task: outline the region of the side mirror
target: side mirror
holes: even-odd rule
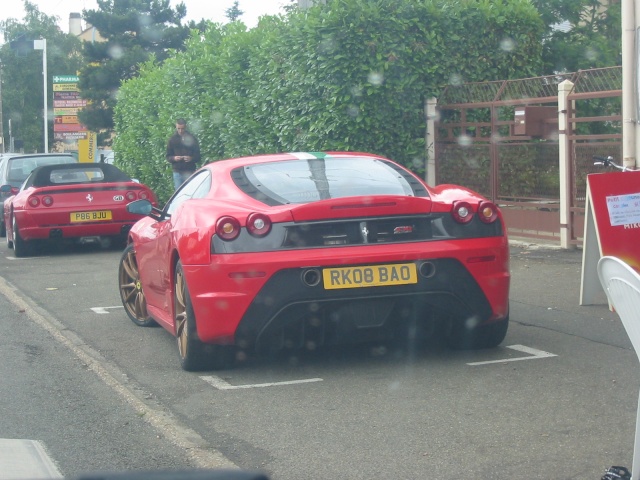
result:
[[[4,185],[0,186],[0,193],[5,194],[11,194],[12,188],[12,186],[7,184],[8,185]]]
[[[163,219],[162,211],[152,205],[150,201],[145,199],[141,199],[129,203],[126,207],[127,212],[138,215],[148,216],[158,221]]]

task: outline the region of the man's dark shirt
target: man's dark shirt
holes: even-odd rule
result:
[[[180,172],[186,171],[195,172],[201,159],[199,145],[197,140],[190,132],[186,131],[181,135],[177,132],[169,139],[167,147],[166,156],[167,160],[171,163],[173,171]],[[177,156],[190,156],[192,160],[188,162],[181,160],[177,161],[173,158]]]

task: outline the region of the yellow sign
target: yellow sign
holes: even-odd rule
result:
[[[53,84],[52,88],[54,92],[57,91],[78,91],[78,85],[74,83],[64,83],[60,84]]]
[[[82,139],[78,140],[78,157],[80,162],[92,163],[96,161],[97,139],[96,134],[92,132],[89,132],[86,139]]]
[[[75,107],[71,108],[54,108],[54,116],[66,116],[77,115],[77,114],[80,109],[81,108]]]
[[[77,116],[73,115],[64,115],[60,117],[62,120],[61,119],[61,123],[67,124],[75,124],[79,123],[78,118]]]

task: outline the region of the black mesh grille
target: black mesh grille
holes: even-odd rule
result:
[[[431,220],[427,218],[412,217],[406,218],[398,218],[380,219],[323,223],[312,223],[300,225],[291,225],[286,227],[286,233],[282,248],[300,248],[387,243],[427,240],[433,238]]]

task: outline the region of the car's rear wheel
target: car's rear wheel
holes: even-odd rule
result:
[[[505,339],[508,328],[509,320],[508,316],[503,320],[484,325],[472,326],[473,322],[457,321],[452,321],[448,326],[445,332],[445,338],[448,345],[454,349],[478,349],[493,348],[498,346]]]
[[[12,230],[13,228],[12,237],[12,241],[13,245],[14,253],[16,257],[24,257],[29,255],[31,251],[31,247],[30,243],[26,241],[20,236],[19,229],[15,216],[12,219]]]
[[[234,350],[233,346],[205,344],[198,339],[195,315],[181,262],[179,260],[175,270],[174,293],[174,312],[175,329],[178,347],[178,351],[182,368],[187,371],[198,371],[211,368],[216,369],[226,368],[233,364]]]
[[[6,227],[5,222],[3,217],[2,220],[0,224],[0,237],[5,237],[6,235]]]
[[[13,235],[9,235],[7,231],[6,240],[7,247],[10,249],[13,249]]]
[[[139,272],[135,250],[132,243],[125,248],[120,260],[118,276],[120,296],[126,313],[131,320],[137,325],[145,327],[155,325],[155,321],[148,315],[145,296],[141,285]]]

